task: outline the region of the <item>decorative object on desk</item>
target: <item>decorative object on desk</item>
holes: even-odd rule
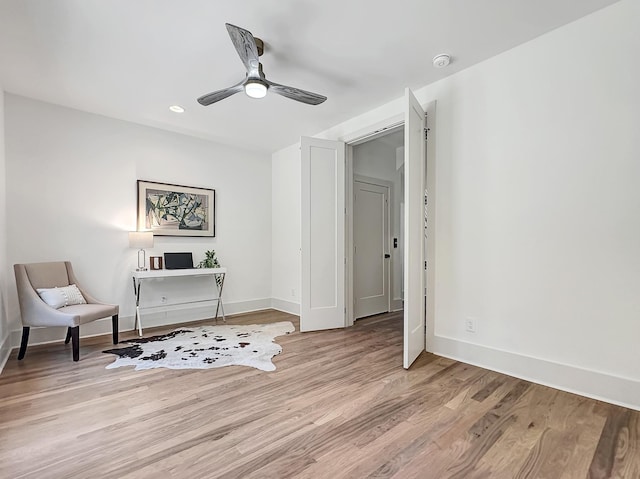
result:
[[[146,264],[145,257],[145,248],[152,248],[154,244],[153,233],[150,231],[138,231],[134,232],[129,232],[129,244],[131,248],[139,248],[138,255],[138,266],[137,271],[146,271],[147,269],[145,265]]]
[[[216,256],[215,250],[209,250],[205,252],[205,259],[200,262],[197,266],[197,268],[218,268],[221,266]],[[217,276],[215,278],[217,285],[221,286],[223,281],[223,277]]]
[[[150,269],[153,270],[162,270],[163,268],[163,257],[161,256],[151,256],[150,259]]]
[[[138,229],[147,229],[153,231],[155,235],[178,236],[215,236],[215,190],[211,189],[182,186],[138,180]]]
[[[206,369],[234,365],[249,366],[265,371],[273,371],[277,367],[271,362],[272,357],[282,352],[282,347],[274,342],[275,337],[294,332],[295,328],[290,321],[276,323],[253,325],[216,325],[177,329],[168,334],[146,338],[126,340],[120,343],[130,343],[128,347],[107,350],[103,353],[117,354],[118,358],[105,369],[109,369],[132,365],[138,370],[157,368],[162,367],[172,369]]]
[[[216,256],[215,250],[209,250],[205,252],[205,259],[198,264],[197,268],[219,268],[220,264]]]

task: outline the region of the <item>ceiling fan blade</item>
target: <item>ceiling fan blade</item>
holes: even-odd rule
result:
[[[243,85],[245,81],[244,79],[243,81],[237,84],[225,89],[220,90],[201,96],[197,100],[202,106],[207,106],[224,99],[241,91],[243,91]]]
[[[300,102],[312,105],[317,105],[323,103],[327,98],[327,97],[317,94],[296,88],[282,85],[268,81],[269,80],[263,79],[269,87],[269,90],[280,95]]]
[[[249,31],[226,22],[226,27],[230,37],[246,69],[249,76],[258,72],[259,64],[259,56],[258,51],[254,37]]]

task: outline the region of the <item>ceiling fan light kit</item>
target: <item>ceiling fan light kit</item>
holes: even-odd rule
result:
[[[246,76],[244,80],[230,87],[201,96],[197,100],[202,106],[207,106],[219,101],[244,90],[247,95],[253,98],[262,98],[267,95],[267,90],[293,100],[312,105],[317,105],[324,102],[327,98],[321,95],[296,88],[275,83],[266,79],[259,58],[264,50],[264,42],[260,39],[256,38],[247,30],[227,23],[226,27],[233,44],[246,69]]]
[[[248,80],[244,86],[245,92],[249,97],[257,99],[265,97],[267,93],[267,86],[261,82],[253,80]]]
[[[432,61],[435,68],[443,68],[449,65],[451,60],[451,59],[450,55],[446,54],[439,54],[434,57]]]

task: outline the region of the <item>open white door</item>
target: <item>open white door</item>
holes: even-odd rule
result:
[[[341,142],[301,137],[302,203],[302,241],[301,304],[300,327],[301,332],[345,327],[345,145]]]
[[[405,208],[404,269],[404,349],[403,366],[408,369],[421,352],[425,350],[424,265],[424,219],[425,137],[425,112],[408,87],[405,94],[405,196],[404,200]]]

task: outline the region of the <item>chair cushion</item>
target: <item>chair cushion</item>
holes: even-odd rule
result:
[[[58,311],[69,315],[76,316],[77,325],[84,324],[96,320],[112,316],[118,314],[118,305],[96,304],[80,304],[78,305],[72,305],[60,308]]]
[[[81,304],[86,304],[86,301],[79,289],[75,284],[63,287],[47,288],[41,288],[35,289],[44,302],[53,308],[58,309],[65,306]]]

